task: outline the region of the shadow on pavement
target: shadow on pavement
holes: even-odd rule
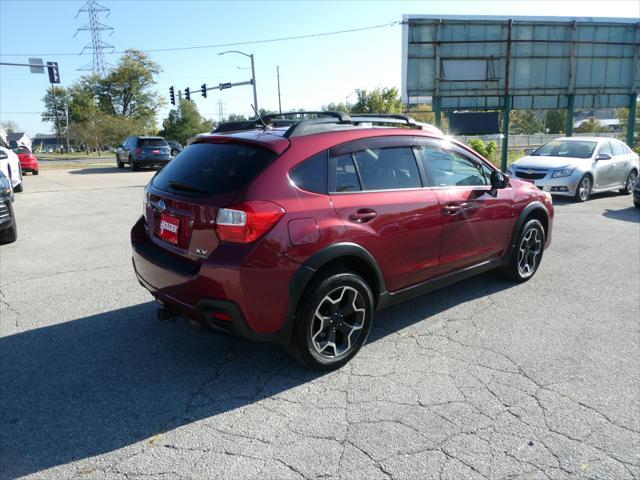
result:
[[[176,323],[158,322],[155,318],[156,303],[149,302],[0,338],[0,478],[12,478],[38,472],[59,465],[113,451],[169,430],[245,406],[314,380],[322,375],[299,366],[283,349],[271,344],[249,344],[242,340],[201,332],[180,321]],[[385,336],[457,305],[514,286],[493,273],[489,273],[391,308],[374,325],[369,341],[377,341]]]
[[[76,175],[96,174],[113,173],[122,173],[124,174],[131,173],[131,169],[129,168],[120,169],[115,166],[111,167],[89,167],[76,170],[70,170],[68,173]],[[140,171],[149,171],[156,170],[155,168],[149,168]]]
[[[624,221],[632,222],[636,223],[640,223],[640,209],[634,206],[632,206],[622,209],[615,210],[607,209],[602,215],[607,218]]]

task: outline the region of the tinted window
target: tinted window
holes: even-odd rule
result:
[[[139,147],[143,147],[168,146],[168,143],[163,139],[140,139],[139,142]]]
[[[417,188],[422,186],[416,160],[412,150],[407,147],[397,147],[393,148],[375,148],[363,150],[353,154],[365,190],[375,190]]]
[[[276,154],[268,150],[248,145],[227,143],[225,144],[197,143],[191,145],[159,172],[152,181],[153,186],[166,191],[177,191],[181,193],[202,194],[220,194],[233,192],[240,189],[256,176],[275,158]]]
[[[312,157],[293,169],[290,173],[290,178],[296,186],[302,189],[318,193],[326,193],[327,189],[327,152],[323,152]]]
[[[434,146],[422,146],[419,151],[421,160],[433,179],[434,186],[481,186],[489,184],[489,178],[486,173],[490,173],[488,168],[484,167],[468,158],[454,151],[448,150]]]
[[[611,143],[613,154],[614,155],[624,155],[626,154],[626,150],[621,142],[613,141]]]
[[[345,154],[343,155],[339,155],[335,157],[336,172],[335,173],[335,192],[359,191],[362,189],[351,154]]]
[[[591,157],[596,146],[596,142],[590,141],[569,141],[555,140],[541,147],[531,154],[534,156],[551,156],[577,158],[589,158]]]
[[[612,152],[612,150],[609,142],[606,141],[602,143],[599,150],[599,154],[605,154],[613,155]]]
[[[19,147],[13,148],[13,151],[17,154],[29,154],[31,153],[29,149],[27,147],[21,146]]]

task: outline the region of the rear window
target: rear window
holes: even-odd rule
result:
[[[195,143],[186,148],[154,177],[151,185],[163,190],[195,195],[212,195],[229,193],[237,191],[246,185],[274,160],[277,155],[269,150],[249,145],[228,143],[223,144],[203,143]]]
[[[18,154],[29,154],[31,153],[29,149],[26,147],[17,147],[13,149],[14,152]]]
[[[163,139],[139,139],[139,146],[142,147],[149,147],[164,146],[168,146],[168,143]]]

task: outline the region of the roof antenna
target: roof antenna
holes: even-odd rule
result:
[[[265,122],[260,115],[253,104],[251,104],[251,106],[257,118],[263,126],[263,129],[266,130],[270,128]]]

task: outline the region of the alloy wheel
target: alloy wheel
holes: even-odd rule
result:
[[[542,250],[542,241],[540,233],[537,228],[530,228],[523,237],[519,247],[518,258],[518,270],[521,276],[525,278],[531,276],[536,270],[540,254]]]
[[[636,176],[635,172],[631,172],[628,177],[627,179],[626,190],[628,193],[632,192],[636,181]]]
[[[359,291],[352,287],[346,286],[341,286],[328,293],[319,303],[311,323],[311,336],[312,344],[317,353],[325,357],[334,359],[348,353],[361,334],[365,321],[366,312],[364,299]]]
[[[589,177],[585,176],[580,182],[579,187],[579,196],[582,201],[586,201],[588,199],[591,188],[591,182]]]

